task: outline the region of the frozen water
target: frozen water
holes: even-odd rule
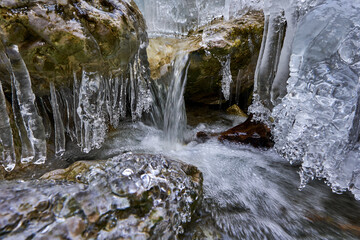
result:
[[[6,100],[3,91],[1,81],[0,84],[0,149],[2,153],[1,156],[2,157],[0,163],[5,169],[6,171],[10,171],[14,169],[16,161],[15,153],[14,148],[13,137],[12,130],[10,125],[10,121],[7,109]]]
[[[230,54],[225,57],[225,60],[221,61],[220,62],[222,66],[222,71],[221,69],[222,74],[222,78],[221,82],[222,88],[222,92],[225,99],[225,100],[229,100],[230,94],[230,88],[232,81],[232,77],[230,65],[231,65],[231,58]]]
[[[274,119],[273,132],[276,143],[275,148],[292,162],[298,162],[302,164],[301,171],[301,189],[310,180],[316,178],[324,178],[336,193],[349,189],[354,193],[356,198],[360,199],[359,171],[360,167],[358,147],[360,108],[359,82],[360,72],[359,64],[360,18],[358,14],[360,7],[359,2],[347,2],[336,0],[324,0],[321,1],[269,1],[265,9],[266,21],[264,39],[256,73],[255,98],[251,111],[265,115],[260,118],[268,121],[270,116]],[[285,36],[280,35],[286,25]]]
[[[46,159],[46,142],[45,131],[42,119],[38,113],[35,101],[35,96],[32,90],[30,76],[25,64],[20,54],[17,46],[11,46],[6,52],[9,60],[11,63],[11,67],[9,71],[13,80],[13,85],[14,94],[12,95],[18,97],[12,100],[18,102],[14,105],[18,104],[20,113],[18,116],[22,118],[22,123],[25,129],[27,136],[23,135],[23,139],[29,139],[22,145],[28,145],[30,156],[22,158],[22,162],[31,161],[36,164],[43,164]]]
[[[165,35],[180,35],[187,34],[188,31],[195,28],[206,24],[210,22],[215,18],[223,18],[227,20],[234,17],[238,17],[245,13],[250,9],[259,10],[263,9],[263,0],[184,0],[180,1],[176,0],[134,0],[139,7],[145,18],[150,36]]]
[[[65,136],[65,131],[64,126],[59,109],[59,106],[57,98],[56,90],[54,85],[51,81],[50,85],[51,103],[54,121],[55,139],[55,153],[61,155],[65,150],[65,145],[66,141]]]

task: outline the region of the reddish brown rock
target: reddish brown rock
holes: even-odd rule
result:
[[[250,144],[255,147],[264,147],[268,148],[273,147],[274,143],[271,138],[271,132],[269,128],[264,124],[256,121],[252,121],[252,115],[250,115],[248,119],[243,123],[232,128],[226,131],[221,133],[219,137],[218,136],[219,141],[227,141],[241,143]]]
[[[256,121],[252,121],[252,115],[250,115],[246,121],[224,132],[220,133],[207,133],[202,131],[197,133],[196,137],[199,142],[204,142],[208,140],[213,137],[217,137],[220,142],[228,141],[238,143],[250,144],[255,147],[263,147],[268,148],[273,147],[274,143],[272,140],[271,131],[265,124]]]

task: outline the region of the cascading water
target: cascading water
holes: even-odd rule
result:
[[[177,142],[182,142],[184,137],[184,133],[187,125],[185,108],[184,97],[183,98],[187,77],[187,71],[189,67],[188,53],[178,53],[173,66],[173,74],[167,95],[164,113],[164,130],[165,138],[168,142],[172,143]]]

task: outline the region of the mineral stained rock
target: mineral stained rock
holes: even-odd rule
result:
[[[192,220],[195,209],[201,201],[202,195],[202,175],[196,167],[179,162],[169,160],[160,155],[135,155],[131,153],[126,153],[109,160],[92,163],[81,162],[63,171],[58,170],[48,174],[44,178],[57,180],[15,181],[4,181],[0,183],[2,191],[0,198],[0,237],[7,239],[26,239],[30,238],[43,239],[166,239],[172,239],[183,232],[183,227]],[[72,179],[73,181],[63,180]]]

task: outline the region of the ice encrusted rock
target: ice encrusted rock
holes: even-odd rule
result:
[[[359,43],[360,39],[359,16],[360,4],[356,2],[333,0],[324,0],[320,1],[292,1],[282,4],[277,1],[271,1],[266,11],[266,26],[261,56],[258,62],[256,83],[255,87],[258,101],[253,105],[252,112],[265,112],[259,108],[272,109],[271,115],[275,121],[273,125],[273,133],[276,143],[275,148],[292,162],[302,163],[300,189],[310,180],[316,177],[325,179],[335,192],[342,192],[348,189],[352,191],[357,199],[360,199],[360,168],[358,139],[359,135],[360,101],[360,86],[359,82],[360,72]],[[279,34],[283,28],[284,22],[287,23],[285,38],[282,43]]]
[[[21,148],[20,163],[44,163],[47,156],[47,143],[54,144],[56,153],[66,152],[66,140],[70,139],[78,144],[84,153],[100,147],[105,139],[110,123],[115,129],[120,120],[129,115],[135,120],[139,119],[144,111],[148,110],[152,100],[148,85],[149,73],[146,49],[148,42],[144,19],[133,1],[87,1],[49,0],[19,1],[0,1],[0,77],[6,100],[11,103],[15,122],[12,132],[18,132],[21,141],[16,141],[16,148]],[[5,111],[0,111],[5,122],[8,117]],[[10,144],[2,142],[0,148],[6,146]]]
[[[183,227],[192,220],[194,211],[202,201],[202,174],[196,167],[168,159],[160,155],[137,155],[128,153],[105,161],[87,162],[77,162],[68,168],[47,173],[43,178],[58,180],[14,181],[6,181],[0,183],[2,191],[0,198],[0,235],[5,239],[56,239],[60,238],[75,239],[128,239],[132,238],[141,239],[173,239],[183,232]]]

